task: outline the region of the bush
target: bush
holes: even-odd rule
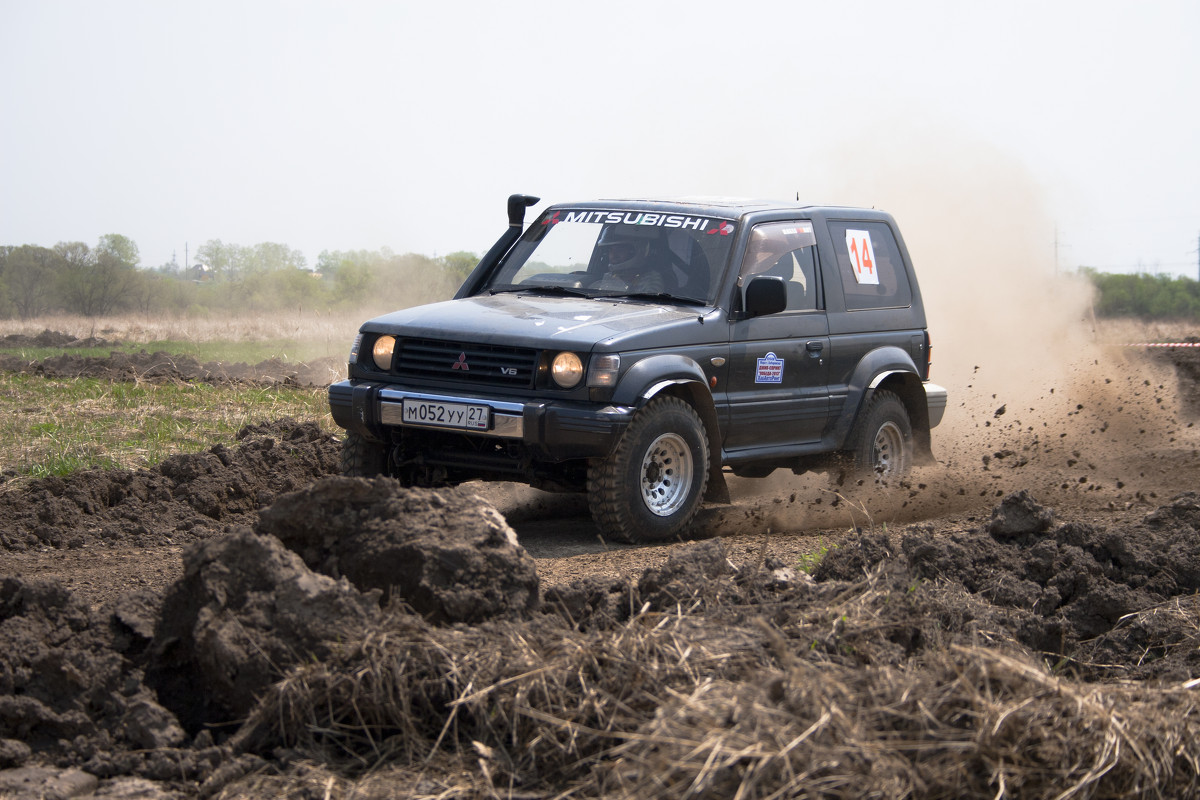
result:
[[[1106,317],[1139,317],[1145,319],[1200,319],[1200,282],[1186,277],[1173,277],[1143,274],[1115,274],[1087,271],[1089,276],[1096,288],[1098,297],[1095,310],[1098,315]]]

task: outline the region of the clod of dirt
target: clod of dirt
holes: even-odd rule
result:
[[[128,673],[127,664],[118,651],[114,628],[107,624],[104,612],[92,612],[84,601],[54,581],[27,581],[11,576],[0,580],[0,738],[18,739],[37,750],[73,748],[72,742],[83,742],[94,737],[142,748],[178,745],[184,734],[172,716]]]
[[[464,488],[430,490],[406,489],[393,479],[329,477],[283,497],[260,513],[257,531],[278,537],[313,569],[330,576],[345,576],[361,589],[379,589],[411,606],[415,611],[434,623],[477,622],[499,616],[525,615],[537,608],[539,582],[534,563],[502,516],[484,499]]]
[[[636,594],[628,579],[623,580],[588,576],[568,583],[547,588],[543,596],[542,607],[544,611],[556,613],[581,630],[607,627],[627,619],[637,610],[634,606]]]
[[[1053,510],[1041,507],[1025,489],[1005,497],[993,511],[991,520],[988,525],[988,532],[999,541],[1005,541],[1031,535],[1039,534],[1050,528],[1054,521]]]
[[[328,657],[334,644],[379,616],[377,593],[363,594],[348,583],[313,573],[277,539],[242,529],[224,537],[193,545],[184,554],[184,575],[167,594],[147,664],[146,683],[157,691],[160,702],[175,712],[185,727],[194,734],[204,725],[243,719],[252,709],[258,696],[296,662]]]
[[[0,796],[17,800],[64,800],[68,798],[86,796],[91,797],[100,784],[95,776],[79,769],[70,769],[61,771],[42,767],[22,767],[0,773]]]
[[[895,551],[886,534],[864,533],[828,551],[817,565],[813,572],[814,579],[821,581],[837,580],[848,581],[860,580],[877,564],[893,556]]]
[[[638,595],[653,608],[671,607],[679,602],[693,597],[701,587],[712,587],[713,583],[734,574],[737,570],[728,558],[723,539],[717,538],[690,544],[671,551],[664,567],[646,569],[637,584]]]
[[[1192,492],[1186,492],[1175,497],[1166,505],[1159,508],[1147,515],[1145,519],[1146,523],[1155,527],[1176,527],[1182,525],[1190,527],[1195,530],[1200,531],[1200,493]]]
[[[161,612],[162,598],[160,594],[152,590],[140,590],[118,596],[111,604],[111,624],[113,631],[115,649],[129,657],[135,657],[143,653],[152,641],[158,618]]]
[[[32,756],[32,748],[24,742],[12,739],[0,739],[0,769],[9,769],[23,765]]]

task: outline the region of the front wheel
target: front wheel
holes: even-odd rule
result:
[[[384,445],[369,441],[357,433],[347,431],[342,447],[341,460],[341,473],[345,476],[370,478],[386,474],[387,452]]]
[[[606,459],[593,461],[588,470],[588,499],[592,516],[604,533],[617,540],[631,542],[659,541],[673,537],[686,527],[698,512],[709,477],[709,453],[707,437],[701,419],[691,406],[673,396],[653,400],[637,413],[612,454]]]
[[[882,486],[897,481],[906,475],[912,465],[913,451],[913,441],[911,424],[907,410],[899,396],[889,391],[877,391],[868,403],[848,443],[853,458],[855,474]]]

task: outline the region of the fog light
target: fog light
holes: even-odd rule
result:
[[[563,352],[556,356],[551,367],[551,371],[554,382],[560,387],[568,389],[578,385],[583,376],[583,368],[581,360],[574,352]]]
[[[375,342],[372,349],[372,356],[375,364],[380,370],[389,371],[391,367],[395,342],[395,337],[388,335],[384,335],[379,337]]]

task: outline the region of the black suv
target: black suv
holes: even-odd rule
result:
[[[552,491],[586,491],[594,519],[606,534],[629,542],[672,538],[688,525],[704,500],[729,502],[723,473],[759,477],[783,467],[798,472],[837,465],[886,483],[902,476],[913,462],[931,462],[930,431],[942,419],[946,390],[929,382],[930,341],[915,272],[894,220],[883,211],[724,199],[599,201],[550,206],[526,229],[525,210],[539,199],[515,194],[508,201],[509,228],[479,263],[453,299],[388,314],[363,324],[350,352],[348,379],[328,387],[332,418],[346,430],[342,466],[346,475],[391,475],[411,485],[438,485],[474,479],[517,481]]]

